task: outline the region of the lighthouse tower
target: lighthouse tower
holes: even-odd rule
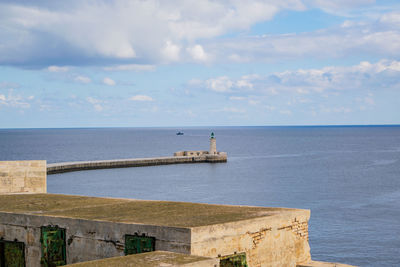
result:
[[[216,155],[217,153],[216,144],[216,140],[214,136],[214,134],[212,131],[210,139],[210,147],[209,154],[212,155]]]

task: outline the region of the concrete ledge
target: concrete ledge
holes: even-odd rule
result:
[[[219,154],[213,155],[187,156],[179,156],[165,157],[149,158],[123,159],[107,160],[89,161],[67,162],[47,164],[47,174],[51,174],[67,172],[86,170],[99,169],[114,168],[135,167],[152,166],[161,165],[176,164],[189,163],[200,163],[204,162],[207,163],[227,162],[227,154],[224,152],[219,152]]]

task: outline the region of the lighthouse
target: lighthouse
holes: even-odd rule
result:
[[[216,155],[217,153],[216,144],[216,140],[214,136],[214,134],[212,131],[210,138],[210,147],[209,154],[212,155]]]

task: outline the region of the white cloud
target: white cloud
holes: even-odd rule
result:
[[[375,101],[372,93],[368,93],[368,95],[364,97],[360,97],[356,98],[357,103],[358,102],[362,102],[360,103],[365,104],[369,106],[373,106],[375,105]],[[362,109],[366,109],[366,107],[365,106],[361,106],[364,108]]]
[[[204,43],[203,48],[214,55],[215,61],[245,62],[279,62],[283,60],[303,59],[307,59],[311,57],[316,59],[337,58],[345,58],[363,55],[369,58],[372,55],[387,58],[398,58],[400,55],[400,23],[396,22],[400,19],[400,13],[391,12],[387,14],[382,15],[377,19],[370,19],[366,18],[362,21],[347,20],[341,25],[334,27],[307,32],[284,34],[275,34],[252,36],[244,35],[221,39]]]
[[[246,113],[246,110],[244,109],[242,109],[234,107],[225,107],[220,111],[231,113]]]
[[[152,97],[145,95],[136,95],[129,98],[129,100],[135,101],[139,101],[143,102],[148,101],[154,101]]]
[[[276,107],[274,106],[266,105],[265,107],[268,111],[272,111],[276,110]]]
[[[261,102],[262,101],[256,98],[250,97],[252,96],[247,97],[239,96],[231,96],[230,95],[229,100],[236,101],[242,101],[247,100],[247,102],[249,105],[256,106],[260,104]]]
[[[175,44],[170,41],[167,41],[165,44],[164,48],[162,50],[162,54],[164,58],[168,61],[178,61],[180,57],[180,52],[181,48],[180,46]]]
[[[204,61],[207,57],[204,47],[200,44],[193,45],[198,40],[210,39],[230,32],[247,30],[256,23],[272,19],[279,12],[284,9],[295,10],[303,10],[307,7],[299,0],[292,0],[282,1],[272,0],[266,1],[252,0],[243,2],[234,0],[221,1],[205,0],[201,1],[189,0],[162,1],[156,0],[142,1],[138,0],[126,1],[92,1],[88,0],[74,1],[68,4],[53,5],[53,2],[44,0],[27,4],[20,2],[12,2],[0,3],[0,25],[4,26],[0,32],[0,39],[4,41],[0,49],[0,63],[7,64],[19,62],[35,63],[52,61],[61,62],[67,58],[79,63],[88,64],[102,59],[106,62],[112,61],[117,63],[123,60],[130,60],[133,64],[137,58],[145,64],[149,62],[173,62],[182,59],[180,52],[188,50],[194,61]]]
[[[236,83],[236,86],[239,88],[246,88],[251,89],[253,88],[253,84],[248,80],[244,79],[240,80],[239,79]]]
[[[94,104],[101,103],[101,100],[99,100],[95,98],[91,97],[87,97],[86,99],[89,103]]]
[[[206,54],[202,46],[200,45],[196,45],[192,47],[188,47],[187,50],[188,52],[195,61],[204,62],[208,61],[210,57]]]
[[[157,68],[153,65],[143,64],[144,65],[136,64],[123,64],[125,65],[120,65],[108,67],[105,67],[104,70],[109,71],[153,71]]]
[[[246,100],[246,97],[236,96],[230,96],[229,99],[232,100],[238,100],[239,101]]]
[[[154,70],[153,64],[180,62],[250,62],[258,61],[267,62],[287,59],[316,58],[343,58],[356,54],[398,58],[400,54],[400,37],[399,12],[391,12],[383,15],[376,19],[371,19],[366,16],[363,21],[347,20],[343,25],[322,30],[297,34],[279,34],[256,36],[248,36],[249,29],[255,24],[273,19],[276,14],[284,10],[293,10],[300,11],[317,8],[346,16],[347,12],[360,12],[358,7],[369,7],[375,0],[290,0],[282,1],[274,0],[262,1],[258,0],[240,1],[235,0],[215,1],[176,0],[166,1],[153,0],[143,1],[138,0],[126,1],[121,0],[107,1],[102,0],[94,1],[89,0],[73,1],[68,4],[54,4],[50,1],[42,0],[23,5],[25,1],[7,1],[0,4],[0,40],[3,40],[0,50],[0,64],[26,64],[47,66],[48,62],[55,65],[48,67],[48,71],[66,71],[67,67],[58,66],[67,61],[77,65],[90,64],[110,65],[105,70]],[[221,37],[231,33],[238,33],[230,37]]]
[[[69,67],[63,66],[50,66],[46,69],[50,72],[67,72],[69,71]]]
[[[361,62],[357,65],[346,67],[326,67],[319,69],[301,69],[294,71],[286,71],[274,74],[273,76],[279,78],[268,85],[279,90],[293,91],[299,94],[322,93],[326,91],[355,90],[363,90],[366,88],[374,87],[381,90],[385,87],[395,86],[400,83],[400,61],[382,60],[376,63]],[[264,79],[268,82],[268,76]]]
[[[107,85],[112,86],[116,85],[116,82],[110,78],[109,77],[105,77],[103,80],[103,83]]]
[[[321,107],[321,111],[325,113],[348,113],[352,112],[352,109],[347,107],[341,106],[339,107],[328,108],[326,107]]]
[[[13,89],[9,89],[8,95],[0,94],[0,106],[3,106],[15,108],[19,108],[26,109],[31,107],[31,105],[29,102],[33,100],[34,96],[25,97],[19,94],[14,94],[14,90]]]
[[[385,14],[380,18],[380,22],[387,24],[397,26],[397,28],[400,24],[400,12],[390,12]]]
[[[91,79],[89,77],[78,75],[80,76],[77,76],[73,79],[76,81],[82,83],[87,84],[91,82]]]
[[[298,88],[296,89],[297,93],[302,94],[309,94],[309,91],[303,88]]]
[[[250,99],[248,102],[249,104],[255,106],[259,104],[261,103],[259,102],[261,101],[257,100]]]
[[[102,105],[103,101],[92,97],[87,97],[86,99],[91,105],[92,103],[92,105],[95,110],[95,111],[99,112],[103,111],[103,107]]]
[[[226,76],[223,76],[207,80],[206,83],[207,87],[212,90],[218,92],[229,92],[233,85],[233,82]]]
[[[272,95],[278,94],[277,90],[272,87],[266,87],[269,83],[264,80],[267,78],[257,74],[250,74],[248,75],[244,75],[238,78],[233,78],[226,76],[221,76],[202,81],[198,79],[194,79],[188,82],[188,85],[191,86],[200,88],[202,86],[207,88],[213,91],[221,93],[235,93],[244,94],[254,90],[258,90],[262,89]],[[230,100],[240,100],[240,97],[230,97]]]
[[[374,63],[364,61],[352,66],[329,66],[318,69],[301,69],[278,72],[263,76],[254,74],[242,76],[236,79],[234,77],[222,76],[209,79],[203,82],[196,80],[195,86],[199,88],[202,83],[208,88],[216,92],[227,94],[230,101],[246,101],[251,105],[257,105],[273,98],[285,101],[288,105],[311,104],[321,101],[330,101],[341,96],[341,94],[349,94],[348,91],[357,96],[357,103],[369,106],[374,106],[375,102],[373,94],[369,93],[365,96],[366,91],[381,90],[399,90],[400,86],[400,61],[390,60],[381,60]],[[343,113],[351,112],[345,108],[332,109],[328,112]],[[244,80],[246,83],[240,82]]]

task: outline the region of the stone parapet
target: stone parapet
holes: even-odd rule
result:
[[[192,228],[191,244],[191,254],[209,257],[216,257],[219,255],[228,255],[236,253],[246,253],[248,266],[296,266],[297,263],[311,261],[310,249],[308,241],[308,222],[310,215],[310,210],[290,209],[285,209],[281,208],[272,213],[268,216],[236,222],[230,222],[223,224],[217,224],[209,226],[203,226]]]
[[[19,193],[46,193],[47,189],[46,182],[46,160],[33,160],[31,161],[0,161],[0,194]]]

